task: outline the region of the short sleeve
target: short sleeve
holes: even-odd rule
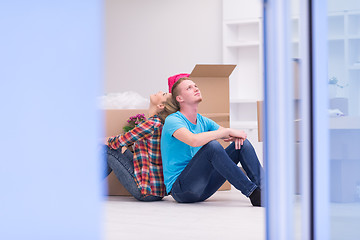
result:
[[[172,136],[175,131],[181,128],[186,127],[186,125],[182,119],[173,114],[171,115],[170,115],[165,119],[165,123],[164,126],[163,131]]]

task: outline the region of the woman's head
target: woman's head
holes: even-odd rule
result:
[[[175,101],[174,103],[172,96],[171,98],[170,96],[164,104],[164,108],[163,109],[159,114],[160,118],[164,121],[165,121],[166,117],[173,113],[177,112],[179,109],[179,108]]]
[[[172,94],[170,93],[168,93],[160,91],[159,92],[154,94],[150,95],[150,107],[152,108],[156,108],[156,113],[160,113],[164,108],[164,105],[168,98],[169,99],[170,99]]]

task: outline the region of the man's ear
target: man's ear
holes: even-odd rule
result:
[[[178,103],[183,102],[183,98],[179,95],[177,96],[176,97],[177,102],[180,102]]]

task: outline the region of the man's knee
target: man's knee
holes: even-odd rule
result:
[[[213,140],[209,142],[205,145],[203,146],[206,148],[211,149],[216,151],[216,150],[220,151],[224,151],[224,149],[221,144],[217,141],[215,140]]]
[[[251,142],[247,139],[245,139],[245,141],[243,143],[243,147],[252,147],[252,146]]]
[[[202,147],[203,151],[207,152],[207,153],[212,155],[215,154],[226,154],[226,152],[222,145],[218,142],[218,141],[214,140],[207,143],[207,144]]]

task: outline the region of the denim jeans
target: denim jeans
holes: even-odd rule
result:
[[[203,146],[195,155],[182,172],[174,183],[170,193],[177,202],[186,203],[203,201],[210,197],[220,188],[223,183],[227,180],[237,189],[241,191],[248,198],[257,187],[261,188],[263,169],[260,164],[254,149],[249,141],[245,139],[243,146],[238,150],[235,149],[235,144],[233,143],[224,149],[218,141],[212,141]],[[247,175],[236,165],[240,162]]]
[[[134,196],[137,200],[142,201],[157,201],[162,199],[162,197],[149,195],[142,195],[140,190],[137,185],[134,179],[134,173],[133,154],[128,150],[121,154],[121,148],[117,149],[112,149],[105,145],[106,153],[105,151],[106,161],[106,165],[105,176],[109,175],[113,171],[117,178],[120,182],[130,194]]]

